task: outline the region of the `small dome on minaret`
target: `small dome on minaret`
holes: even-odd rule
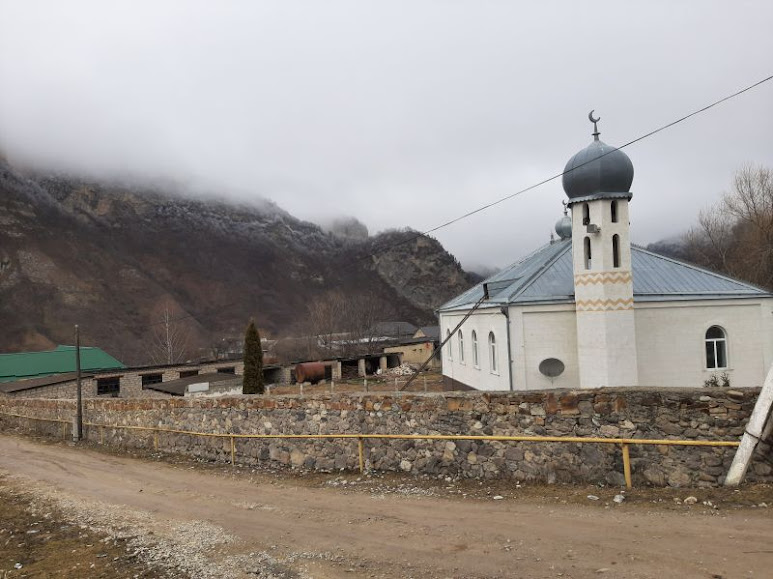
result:
[[[628,156],[622,151],[606,144],[599,139],[599,132],[596,124],[601,118],[594,118],[592,110],[588,117],[594,125],[593,142],[570,158],[566,165],[562,181],[564,191],[570,199],[570,203],[605,198],[631,198],[630,188],[633,180],[634,172],[633,164]]]

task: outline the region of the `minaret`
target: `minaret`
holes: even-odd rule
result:
[[[594,126],[593,142],[570,159],[563,174],[563,184],[571,209],[573,262],[580,388],[590,388],[609,386],[637,386],[638,379],[630,240],[629,207],[634,170],[631,161],[625,153],[600,141],[596,118],[591,110],[589,117]]]

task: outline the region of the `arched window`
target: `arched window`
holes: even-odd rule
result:
[[[610,206],[611,212],[611,220],[614,224],[618,222],[618,202],[616,201],[612,201]]]
[[[490,332],[488,337],[489,351],[490,371],[495,374],[498,371],[497,366],[497,360],[496,341],[494,333]]]
[[[585,203],[584,205],[583,203],[583,225],[587,225],[590,224],[589,204]]]
[[[586,236],[584,239],[584,255],[585,269],[587,270],[591,269],[591,263],[592,259],[591,252],[591,242],[590,237]]]
[[[461,330],[459,330],[458,333],[458,339],[459,359],[460,363],[464,363],[465,359],[464,358],[464,341],[463,334]]]
[[[450,338],[451,337],[450,330],[447,330],[447,334],[446,335],[447,337],[446,342],[447,352],[447,356],[448,360],[453,361],[453,351],[452,344]]]
[[[727,341],[725,332],[720,326],[711,326],[707,331],[705,336],[706,366],[707,369],[723,369],[728,367],[727,360]]]
[[[619,239],[619,235],[615,234],[612,238],[613,265],[614,268],[620,268],[620,260]]]
[[[472,347],[472,358],[474,366],[477,368],[479,367],[478,346],[477,336],[476,331],[473,330],[471,335]]]

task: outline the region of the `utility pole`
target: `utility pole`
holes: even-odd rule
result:
[[[76,431],[74,436],[75,440],[80,441],[83,436],[82,398],[81,369],[80,351],[79,328],[77,324],[75,325],[76,341],[76,348],[75,352],[76,356],[76,382],[77,386],[76,391],[76,423],[75,427]]]

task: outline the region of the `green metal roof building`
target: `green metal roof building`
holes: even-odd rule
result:
[[[76,368],[75,353],[75,346],[58,345],[56,349],[47,351],[0,354],[0,383],[41,377],[63,373],[74,372]],[[119,368],[125,368],[125,365],[99,348],[95,347],[81,347],[80,350],[82,371],[87,372]]]

